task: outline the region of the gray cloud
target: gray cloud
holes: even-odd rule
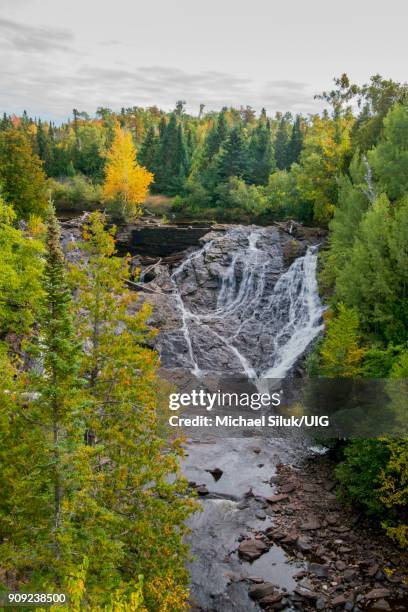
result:
[[[0,34],[4,42],[18,51],[29,52],[46,52],[58,50],[63,51],[67,51],[71,50],[69,43],[72,43],[74,36],[68,31],[58,28],[35,27],[12,20],[4,18],[0,18]]]
[[[114,68],[87,64],[63,73],[59,72],[56,66],[44,63],[34,71],[26,70],[18,76],[11,71],[3,72],[0,82],[1,86],[0,103],[9,108],[13,99],[18,101],[18,111],[25,107],[31,114],[44,115],[44,110],[52,118],[64,118],[69,115],[73,106],[92,113],[99,106],[107,106],[117,109],[123,106],[144,105],[156,104],[166,109],[172,108],[178,98],[186,100],[188,108],[191,112],[196,112],[200,103],[204,103],[208,109],[219,109],[224,105],[229,106],[250,105],[258,109],[265,106],[269,112],[291,110],[295,112],[316,112],[316,105],[306,83],[291,81],[270,81],[261,86],[249,78],[238,77],[224,72],[206,71],[199,73],[191,73],[174,67],[156,66],[137,67],[133,70],[126,68]]]

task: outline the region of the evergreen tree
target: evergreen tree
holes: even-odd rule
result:
[[[363,218],[348,262],[338,273],[336,284],[336,293],[339,299],[344,301],[349,306],[355,308],[359,315],[362,328],[375,334],[380,338],[397,343],[407,340],[408,316],[405,287],[398,275],[395,259],[395,252],[401,245],[397,227],[392,217],[389,200],[383,193],[376,201]],[[393,250],[394,256],[390,252],[390,244],[397,240],[399,247]],[[406,204],[401,210],[406,214]],[[406,222],[401,226],[406,230]]]
[[[157,158],[158,154],[159,140],[156,134],[155,126],[151,125],[148,131],[141,147],[138,154],[138,159],[142,166],[154,174],[158,173],[157,172]]]
[[[289,137],[288,130],[288,120],[286,116],[280,117],[280,119],[276,135],[275,144],[275,155],[277,168],[280,170],[289,169],[288,150]]]
[[[209,131],[206,139],[205,148],[205,157],[206,161],[211,161],[218,153],[221,147],[224,143],[227,137],[228,133],[228,127],[225,114],[226,109],[222,109],[221,113],[218,116],[217,122],[215,126]]]
[[[37,126],[36,139],[36,146],[39,158],[42,160],[44,167],[45,173],[49,174],[51,162],[51,148],[49,136],[44,128],[43,122],[39,119]]]
[[[321,277],[327,287],[332,287],[339,273],[350,259],[355,239],[362,219],[369,206],[369,198],[367,193],[366,174],[366,167],[357,154],[352,161],[349,171],[349,176],[345,175],[339,178],[338,183],[339,192],[337,205],[334,212],[334,216],[329,226],[330,230],[329,240],[330,248],[325,261],[324,270]]]
[[[295,121],[293,125],[290,139],[288,143],[287,156],[287,163],[289,168],[293,163],[298,163],[300,159],[300,155],[303,147],[303,135],[301,125],[301,116],[297,114]]]
[[[271,173],[276,167],[273,148],[271,138],[270,130],[266,122],[260,119],[258,126],[252,133],[248,149],[248,170],[246,174],[247,182],[259,185],[267,185]]]
[[[235,176],[239,178],[243,177],[247,171],[248,167],[248,148],[245,136],[241,127],[237,127],[233,128],[219,153],[217,157],[217,176],[219,181],[222,182],[227,181],[229,177]]]
[[[175,195],[180,192],[183,188],[187,170],[187,156],[185,146],[182,126],[178,122],[176,114],[172,113],[170,120],[165,129],[161,127],[160,144],[158,154],[156,176],[156,191],[169,195]]]

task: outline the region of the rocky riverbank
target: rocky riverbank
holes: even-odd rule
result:
[[[255,559],[277,545],[285,550],[290,557],[304,562],[305,567],[294,576],[297,585],[290,594],[280,591],[275,584],[255,577],[249,589],[250,596],[265,610],[283,610],[290,604],[301,610],[346,610],[357,612],[362,610],[403,611],[408,609],[407,573],[408,569],[408,556],[395,548],[392,543],[355,511],[347,509],[335,496],[334,464],[326,457],[304,459],[298,466],[278,465],[276,476],[272,477],[272,483],[276,488],[276,493],[265,498],[264,510],[273,514],[273,524],[264,530],[260,530],[240,543],[239,550],[242,557],[247,558],[249,553]]]

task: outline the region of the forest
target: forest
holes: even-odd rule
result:
[[[333,89],[318,95],[327,110],[315,115],[257,112],[249,106],[207,112],[203,104],[196,115],[188,114],[181,99],[170,113],[156,107],[98,108],[94,117],[74,108],[71,120],[60,124],[26,114],[4,114],[0,122],[0,442],[0,589],[18,588],[69,593],[71,610],[188,610],[186,520],[197,505],[178,469],[184,451],[180,440],[169,438],[163,419],[166,388],[158,376],[159,360],[147,341],[155,332],[149,325],[149,306],[138,307],[138,294],[123,283],[130,278],[130,258],[115,256],[115,224],[135,223],[146,209],[161,217],[164,224],[171,218],[266,225],[289,219],[327,230],[327,240],[319,255],[319,290],[326,304],[325,331],[306,360],[309,376],[353,378],[408,380],[408,86],[376,75],[363,85],[352,84],[346,73],[335,79]],[[401,549],[408,547],[408,439],[396,437],[347,441],[336,448],[338,495],[346,504],[359,508]],[[68,265],[61,247],[59,214],[78,214],[91,211],[82,241],[85,262]]]

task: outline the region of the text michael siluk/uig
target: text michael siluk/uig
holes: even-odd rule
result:
[[[274,414],[249,417],[241,415],[218,415],[212,416],[204,415],[185,416],[173,413],[169,418],[169,424],[173,427],[227,427],[231,428],[288,427],[326,427],[330,425],[328,416],[315,415],[287,416]],[[281,403],[281,392],[269,393],[229,393],[218,391],[214,393],[209,393],[203,390],[194,390],[187,393],[173,393],[169,395],[169,409],[174,412],[187,407],[200,408],[208,412],[221,408],[229,407],[234,409],[249,408],[255,411],[265,408],[279,407]]]

